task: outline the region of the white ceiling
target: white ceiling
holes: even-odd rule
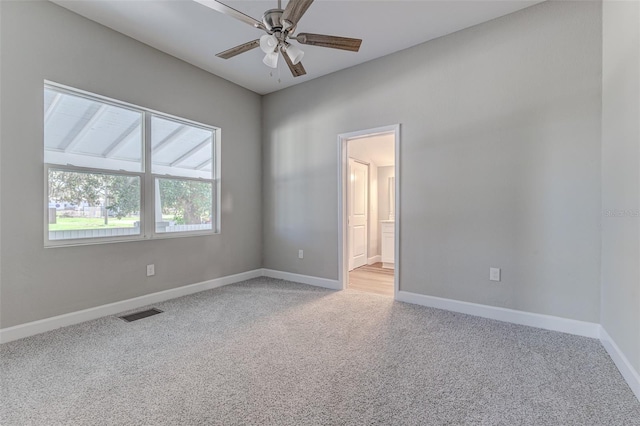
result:
[[[394,145],[395,135],[392,133],[361,138],[348,141],[348,155],[353,158],[372,163],[377,167],[392,166],[395,164],[395,149]]]
[[[297,31],[359,38],[364,39],[359,53],[309,46],[299,46],[306,52],[302,62],[308,74],[294,79],[282,59],[277,70],[270,69],[262,63],[263,54],[258,48],[227,60],[217,58],[215,54],[237,45],[259,38],[263,32],[237,20],[219,13],[191,0],[50,0],[81,15],[260,94],[269,93],[383,56],[468,27],[499,17],[541,2],[541,0],[447,0],[435,1],[429,0],[395,1],[377,0],[316,0],[299,22]],[[278,0],[222,0],[227,4],[259,20],[265,10],[276,7]]]

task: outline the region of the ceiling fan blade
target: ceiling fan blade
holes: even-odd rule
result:
[[[214,0],[193,0],[218,12],[225,14],[248,24],[256,28],[265,29],[263,23],[237,10],[218,1]]]
[[[228,59],[240,54],[246,52],[255,48],[259,46],[260,40],[258,39],[234,47],[219,53],[215,55],[223,59]]]
[[[349,51],[358,52],[362,42],[361,39],[350,38],[308,33],[300,33],[295,38],[299,43],[309,45],[345,50]]]
[[[306,71],[303,66],[301,62],[295,65],[293,63],[287,54],[283,51],[281,51],[283,57],[289,68],[291,72],[294,77],[298,77],[306,74]]]
[[[282,20],[288,21],[294,26],[295,26],[313,2],[315,0],[289,0],[289,1],[284,11],[282,16]]]

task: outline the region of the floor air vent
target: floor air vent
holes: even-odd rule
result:
[[[121,316],[120,318],[127,322],[130,322],[138,320],[162,313],[164,311],[154,308],[146,310],[127,315]]]

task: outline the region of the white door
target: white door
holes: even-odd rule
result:
[[[349,271],[367,264],[368,206],[368,183],[369,175],[368,165],[349,158],[349,177],[350,181],[349,186],[348,202],[349,252]]]

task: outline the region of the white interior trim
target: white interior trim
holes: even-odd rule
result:
[[[39,320],[11,327],[0,329],[0,344],[12,341],[68,326],[138,308],[180,297],[263,276],[280,279],[336,290],[341,289],[338,281],[310,276],[267,269],[257,269],[250,271],[223,277],[137,297],[125,300]]]
[[[394,234],[394,299],[397,299],[400,285],[400,263],[401,265],[400,250],[401,220],[401,184],[401,170],[400,166],[401,162],[400,149],[401,138],[400,129],[400,124],[394,125],[394,158],[395,166],[394,177],[395,189]]]
[[[547,315],[533,313],[504,308],[429,296],[403,291],[399,291],[396,297],[398,301],[430,307],[512,323],[592,338],[599,339],[623,377],[640,402],[640,376],[614,341],[600,324]]]
[[[547,315],[528,312],[461,301],[418,294],[404,291],[400,291],[395,300],[409,303],[466,314],[512,323],[593,338],[600,338],[600,324],[582,321]]]
[[[286,280],[304,284],[336,290],[343,290],[340,284],[338,281],[329,279],[323,278],[280,271],[269,269],[262,269],[262,276],[273,278]]]
[[[336,290],[343,290],[340,281],[268,269],[257,269],[246,272],[167,290],[87,309],[6,328],[0,330],[0,344],[63,327],[138,308],[152,304],[263,276],[291,281]],[[633,373],[629,377],[638,377],[636,373],[606,332],[601,333],[599,324],[478,304],[434,297],[403,291],[399,291],[396,297],[398,301],[410,303],[503,321],[589,337],[602,339],[605,346],[621,369],[625,368]]]
[[[4,343],[38,334],[67,326],[72,325],[106,316],[117,314],[121,312],[180,297],[262,276],[262,269],[245,272],[158,292],[138,297],[52,317],[2,329],[0,329],[0,343]]]
[[[154,293],[130,299],[6,328],[0,330],[0,343],[5,343],[60,328],[138,308],[163,301],[196,293],[263,276],[336,290],[343,290],[341,281],[268,269],[257,269],[246,272]],[[600,324],[479,304],[429,296],[403,291],[397,291],[395,299],[399,301],[512,323],[599,339],[635,395],[640,401],[640,376],[610,336]]]
[[[395,168],[395,224],[394,243],[395,247],[394,290],[394,299],[398,295],[400,279],[400,203],[401,198],[400,189],[400,124],[392,125],[346,133],[338,134],[338,252],[338,289],[343,290],[347,288],[348,266],[348,245],[346,228],[347,220],[347,195],[348,157],[347,144],[349,140],[359,139],[384,134],[394,134]]]
[[[368,265],[372,265],[376,263],[380,263],[382,261],[381,259],[381,255],[374,255],[376,256],[369,257],[367,263]]]
[[[615,342],[603,327],[600,327],[600,340],[623,377],[626,381],[637,398],[640,402],[640,375],[634,368]]]

